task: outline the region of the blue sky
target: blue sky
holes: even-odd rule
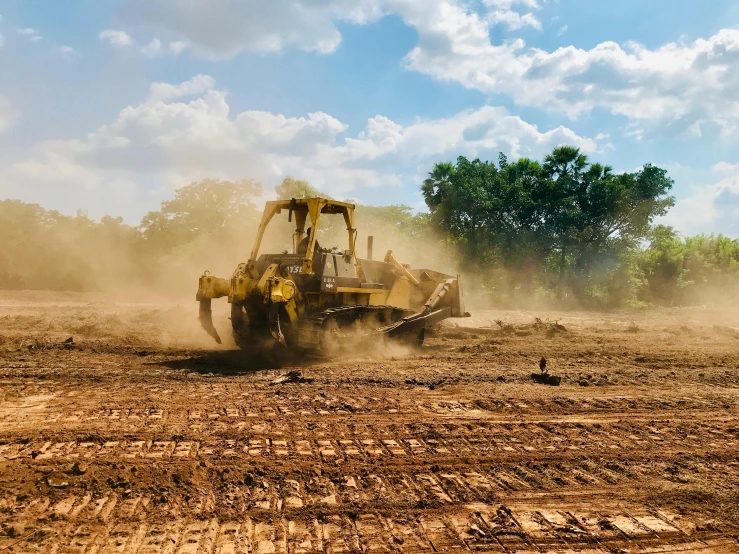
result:
[[[665,0],[606,2],[572,0],[174,0],[68,1],[2,0],[0,12],[0,196],[34,202],[69,213],[83,207],[93,217],[120,215],[133,224],[184,184],[205,177],[257,179],[264,184],[265,198],[285,175],[303,179],[334,195],[371,204],[407,203],[421,210],[420,182],[436,161],[450,161],[461,155],[497,160],[497,153],[538,158],[559,144],[572,144],[619,171],[633,171],[648,161],[666,168],[674,179],[678,205],[665,220],[686,234],[717,231],[739,237],[739,6],[727,0]]]

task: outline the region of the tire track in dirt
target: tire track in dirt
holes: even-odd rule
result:
[[[202,440],[146,440],[128,437],[103,442],[51,441],[0,445],[0,459],[10,474],[69,475],[70,464],[83,462],[86,472],[106,474],[106,467],[137,469],[137,490],[149,488],[150,495],[123,489],[113,482],[93,492],[66,493],[67,485],[44,495],[2,499],[3,512],[18,514],[4,525],[21,529],[53,522],[53,543],[64,547],[53,552],[291,552],[376,550],[403,552],[460,549],[483,551],[566,551],[588,547],[594,552],[633,551],[659,551],[659,545],[669,545],[672,551],[717,551],[737,545],[725,537],[724,531],[636,500],[622,501],[623,491],[645,482],[687,482],[704,477],[713,463],[733,460],[737,447],[734,418],[697,423],[704,436],[686,434],[681,420],[627,425],[633,433],[615,454],[609,452],[624,434],[622,430],[582,424],[453,424],[435,421],[378,425],[345,424],[301,430],[303,438],[266,434],[268,422],[257,423],[263,432],[229,440],[212,436],[208,427],[199,430],[206,435]],[[259,471],[245,480],[225,478],[200,481],[195,499],[168,487],[166,499],[155,498],[159,480],[190,471],[193,465],[237,471],[255,467]],[[721,479],[739,480],[739,466],[726,462]],[[670,454],[677,448],[691,463],[675,464]],[[89,491],[85,477],[65,477],[82,482]],[[663,440],[671,444],[669,451],[660,447]],[[686,441],[675,445],[678,433]],[[142,427],[147,420],[135,418]]]
[[[77,415],[46,418],[50,424],[74,421],[81,425],[50,432],[45,426],[31,434],[17,430],[5,433],[4,445],[0,443],[0,461],[22,458],[42,459],[56,456],[87,457],[108,454],[115,450],[128,449],[133,457],[138,450],[146,457],[183,455],[195,446],[195,451],[242,451],[251,455],[291,458],[318,455],[324,458],[344,459],[361,454],[386,454],[398,458],[404,456],[444,457],[451,455],[470,455],[489,458],[531,454],[555,456],[564,453],[596,453],[604,455],[622,452],[635,452],[689,450],[718,452],[736,450],[739,439],[739,417],[723,412],[703,412],[699,414],[665,413],[649,419],[622,413],[583,417],[577,416],[494,423],[486,420],[460,417],[453,419],[419,417],[413,422],[402,419],[355,416],[331,418],[303,418],[292,420],[241,416],[236,409],[226,408],[210,416],[196,409],[190,410],[186,421],[165,423],[166,410],[160,408],[122,417],[119,408],[103,412],[103,416],[81,421]],[[78,435],[93,432],[97,441],[77,440]],[[185,439],[174,440],[168,434],[173,428]],[[230,439],[228,449],[218,444],[218,438]]]
[[[146,497],[124,499],[112,494],[92,502],[89,496],[80,499],[71,497],[52,505],[46,498],[26,510],[55,521],[53,546],[39,536],[34,551],[64,553],[137,553],[160,552],[185,553],[266,552],[339,552],[356,551],[421,552],[455,550],[470,550],[490,552],[569,552],[586,548],[593,552],[612,552],[624,549],[632,552],[735,551],[736,542],[721,536],[721,532],[668,511],[650,509],[593,495],[579,494],[560,500],[509,497],[505,504],[474,503],[455,506],[453,510],[409,510],[403,515],[387,515],[380,512],[326,513],[302,516],[255,510],[249,515],[228,521],[203,514],[197,519],[172,517],[159,519],[153,515],[151,499]]]
[[[714,320],[674,337],[664,329],[684,322],[637,314],[639,334],[608,327],[608,332],[568,323],[566,336],[455,335],[432,337],[422,356],[395,359],[327,362],[301,368],[307,379],[299,383],[275,380],[289,370],[243,369],[244,358],[228,352],[173,351],[150,344],[134,345],[124,336],[101,343],[65,347],[17,335],[0,357],[0,550],[56,554],[149,553],[446,552],[739,552],[739,518],[730,512],[739,475],[739,393],[732,372],[739,360],[730,339],[709,334]],[[541,351],[565,374],[562,388],[532,386],[529,375],[537,366]]]

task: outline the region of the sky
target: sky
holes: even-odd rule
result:
[[[675,207],[661,221],[686,234],[720,232],[739,238],[739,4],[730,0],[369,0],[135,0],[0,0],[0,198],[15,198],[69,214],[83,208],[93,219],[112,214],[135,224],[181,186],[204,178],[255,179],[263,183],[265,200],[285,176],[303,179],[333,196],[372,205],[405,204],[424,210],[419,186],[436,161],[454,161],[459,155],[497,161],[498,154],[539,159],[558,145],[569,144],[617,171],[635,171],[648,162],[665,168],[674,180]]]

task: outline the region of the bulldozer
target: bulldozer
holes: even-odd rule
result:
[[[460,277],[425,269],[413,269],[397,260],[392,251],[388,251],[383,261],[373,259],[373,238],[369,236],[367,258],[359,259],[356,252],[355,204],[317,197],[266,202],[249,260],[239,264],[229,279],[214,277],[207,271],[200,277],[196,299],[199,303],[199,319],[204,330],[220,344],[221,339],[212,321],[212,300],[226,296],[231,306],[231,324],[235,342],[241,349],[255,353],[275,348],[281,351],[317,354],[330,357],[359,344],[370,345],[373,339],[388,339],[418,346],[423,345],[426,329],[449,317],[467,317]],[[285,212],[290,223],[295,222],[292,250],[277,254],[259,254],[266,228],[276,216]],[[347,249],[321,248],[317,241],[318,232],[329,216],[343,216],[348,236]]]

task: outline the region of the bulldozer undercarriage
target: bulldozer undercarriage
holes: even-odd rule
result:
[[[295,350],[312,355],[332,357],[342,353],[368,351],[381,346],[384,340],[392,338],[408,346],[422,346],[425,334],[425,327],[409,326],[405,331],[397,332],[397,325],[415,312],[388,306],[345,306],[323,310],[312,314],[296,324],[290,322],[286,314],[280,312],[278,304],[270,308],[269,328],[265,328],[258,320],[251,326],[245,303],[236,303],[232,306],[231,317],[234,340],[241,349],[262,353],[272,350],[278,345],[289,350]]]
[[[242,349],[255,354],[270,352],[297,352],[331,357],[350,352],[372,351],[389,339],[410,346],[421,346],[428,327],[450,317],[467,317],[459,276],[454,277],[429,270],[411,270],[409,265],[400,264],[389,250],[383,261],[372,259],[372,239],[368,241],[367,259],[358,259],[355,252],[354,205],[320,198],[268,202],[249,261],[238,266],[230,280],[213,277],[207,272],[201,277],[196,298],[200,303],[200,322],[205,331],[220,344],[221,339],[212,320],[211,300],[227,296],[231,306],[231,323],[235,342]],[[270,220],[284,209],[289,211],[289,222],[295,216],[294,253],[258,255],[261,239]],[[317,248],[316,235],[320,217],[327,214],[342,215],[347,224],[349,247],[345,250]],[[310,216],[312,231],[303,239],[306,222]]]

